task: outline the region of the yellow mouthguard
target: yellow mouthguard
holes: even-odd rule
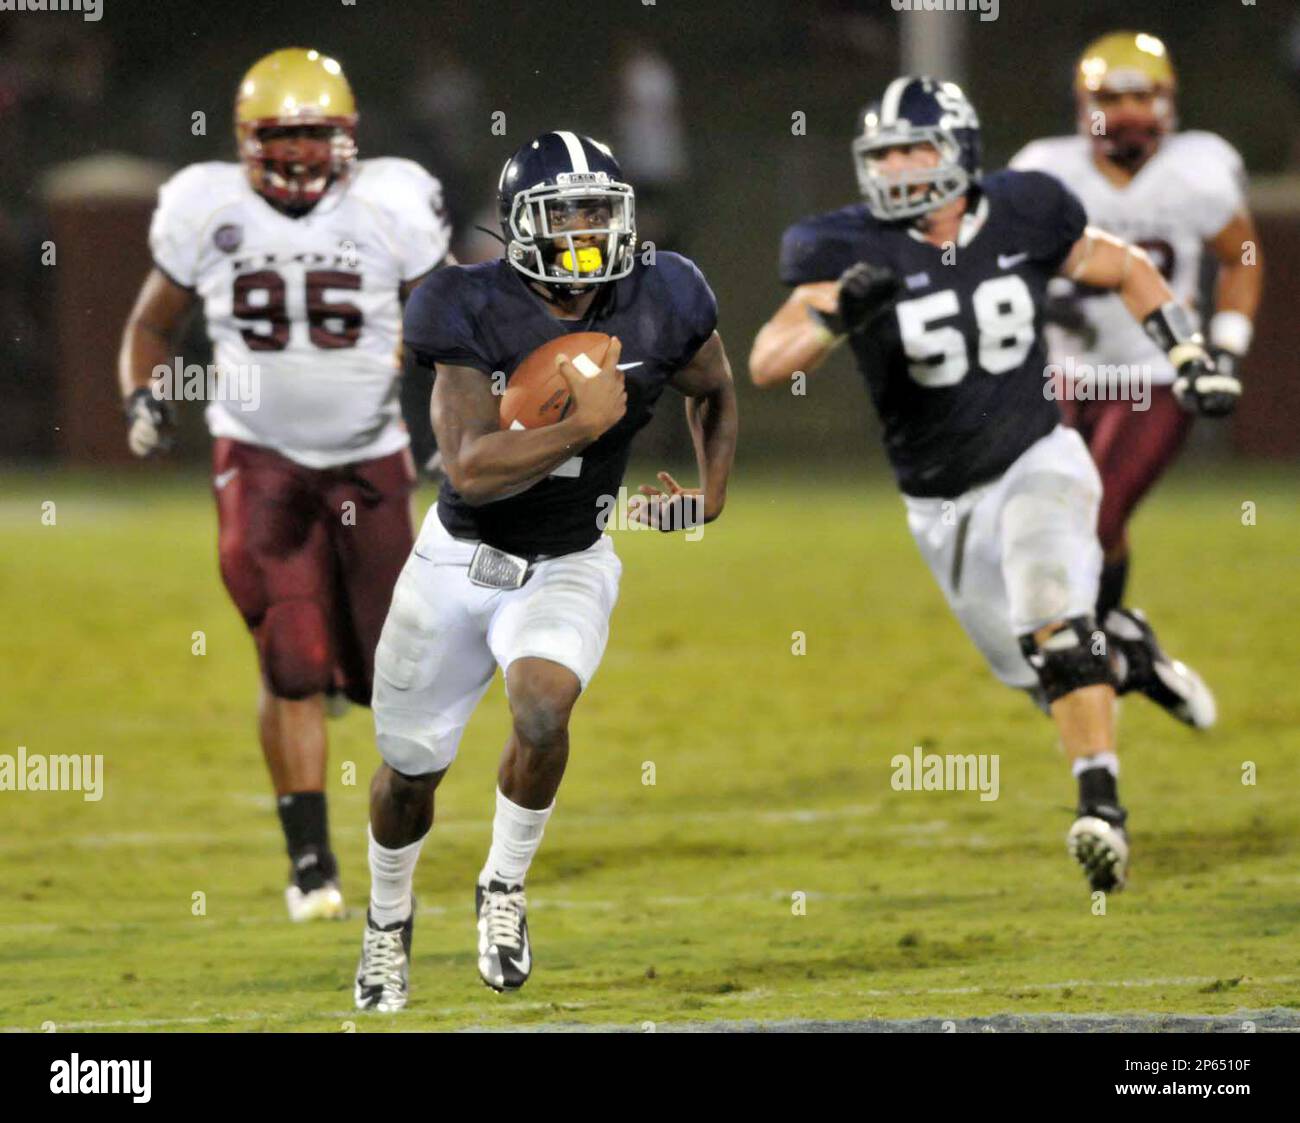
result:
[[[578,273],[583,274],[596,272],[601,269],[603,262],[602,254],[598,247],[585,247],[577,251]],[[560,263],[565,270],[573,273],[573,255],[571,251],[565,249],[560,258]]]

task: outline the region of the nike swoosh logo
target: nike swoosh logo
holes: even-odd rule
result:
[[[239,468],[233,468],[214,476],[214,483],[217,490],[224,489],[228,484],[239,472]]]
[[[1017,253],[1019,254],[1007,255],[998,255],[998,266],[1002,269],[1008,269],[1028,259],[1028,252]]]
[[[617,369],[622,370],[629,370],[643,365],[643,361],[638,361],[634,362],[617,364]]]
[[[521,959],[508,958],[515,968],[525,975],[529,972],[531,961],[530,947],[526,941],[522,953]]]

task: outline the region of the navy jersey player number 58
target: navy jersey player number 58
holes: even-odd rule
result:
[[[890,316],[881,317],[870,331],[853,335],[850,342],[885,430],[885,441],[901,490],[916,496],[954,496],[999,473],[1058,423],[1057,404],[1044,393],[1045,352],[1041,339],[1041,311],[1048,283],[1083,232],[1087,218],[1077,199],[1058,180],[1041,173],[1003,171],[985,177],[954,245],[938,247],[918,236],[912,226],[878,221],[863,203],[799,221],[786,232],[781,249],[780,277],[789,286],[836,280],[853,264],[864,260],[893,270],[905,287]]]

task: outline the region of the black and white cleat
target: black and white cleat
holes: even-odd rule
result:
[[[412,897],[410,916],[404,921],[380,927],[374,924],[368,909],[361,956],[358,966],[354,988],[354,1000],[357,1009],[362,1011],[397,1012],[406,1005],[409,987],[409,967],[416,902]]]
[[[1109,806],[1082,807],[1067,836],[1067,847],[1071,856],[1082,866],[1093,891],[1116,892],[1124,887],[1128,874],[1129,848],[1125,827],[1126,813],[1120,808]]]
[[[1199,675],[1183,662],[1171,658],[1163,652],[1149,623],[1140,610],[1112,609],[1103,621],[1103,629],[1119,659],[1120,692],[1139,691],[1184,724],[1199,729],[1209,729],[1217,721],[1217,707],[1214,695]]]
[[[476,885],[476,905],[478,940],[478,966],[483,983],[499,992],[519,989],[530,976],[532,964],[523,885],[508,886],[499,880],[492,880],[486,886]]]
[[[295,884],[290,884],[286,889],[286,904],[291,920],[297,922],[321,919],[344,919],[347,914],[346,904],[337,882],[331,880],[316,888],[304,891]]]
[[[298,855],[293,861],[291,869],[291,880],[285,891],[286,906],[292,921],[301,922],[322,919],[344,919],[347,914],[346,904],[339,885],[337,861],[330,851],[311,848]]]

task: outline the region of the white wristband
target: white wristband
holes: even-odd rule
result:
[[[1168,359],[1176,371],[1188,362],[1205,359],[1206,353],[1199,341],[1189,341],[1175,345],[1168,353]]]
[[[1238,311],[1225,310],[1217,312],[1212,316],[1209,325],[1209,339],[1213,346],[1229,351],[1238,356],[1244,356],[1249,349],[1253,335],[1253,326],[1249,317]]]

